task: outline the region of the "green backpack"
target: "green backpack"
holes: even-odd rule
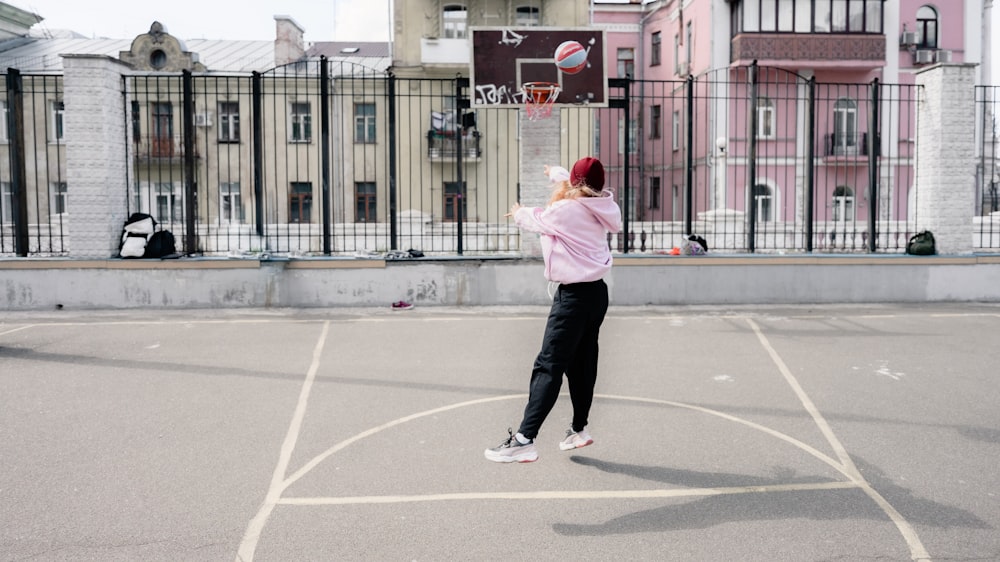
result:
[[[906,248],[906,253],[913,255],[932,255],[936,254],[935,240],[933,234],[929,231],[925,230],[914,235],[910,238]]]

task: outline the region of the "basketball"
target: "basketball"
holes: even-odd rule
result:
[[[563,72],[570,75],[578,73],[586,67],[588,52],[578,41],[565,41],[559,45],[555,51],[554,60],[557,67]]]

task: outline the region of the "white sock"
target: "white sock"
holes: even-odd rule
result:
[[[524,437],[519,431],[515,436],[516,440],[522,445],[530,444],[533,441]]]

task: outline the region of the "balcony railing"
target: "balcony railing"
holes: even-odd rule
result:
[[[161,159],[178,159],[183,158],[184,152],[184,141],[182,136],[160,137],[153,136],[141,140],[135,143],[135,157],[140,160]],[[194,155],[197,159],[199,156],[197,145],[195,145]]]
[[[831,133],[823,135],[824,143],[823,156],[830,157],[844,156],[867,157],[869,155],[868,144],[868,132],[851,134],[841,133]],[[880,155],[880,138],[876,135],[875,144],[876,156]]]
[[[452,131],[441,131],[433,129],[427,132],[428,146],[428,159],[433,160],[452,160],[457,158],[459,153],[459,144],[458,139]],[[462,157],[466,159],[477,159],[481,156],[480,141],[481,135],[477,130],[462,136],[461,143]]]

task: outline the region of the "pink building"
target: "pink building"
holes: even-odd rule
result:
[[[784,249],[899,249],[915,226],[917,99],[915,72],[935,63],[981,63],[989,47],[990,0],[960,0],[932,3],[919,0],[671,0],[633,2],[594,2],[593,24],[606,30],[609,78],[631,77],[627,92],[620,89],[611,94],[628,99],[628,125],[612,110],[599,114],[600,153],[611,160],[611,168],[629,188],[628,208],[635,232],[650,233],[666,221],[678,221],[683,233],[705,233],[716,238],[713,245],[739,247],[742,239],[751,250]],[[979,84],[989,80],[989,71],[979,70]]]

